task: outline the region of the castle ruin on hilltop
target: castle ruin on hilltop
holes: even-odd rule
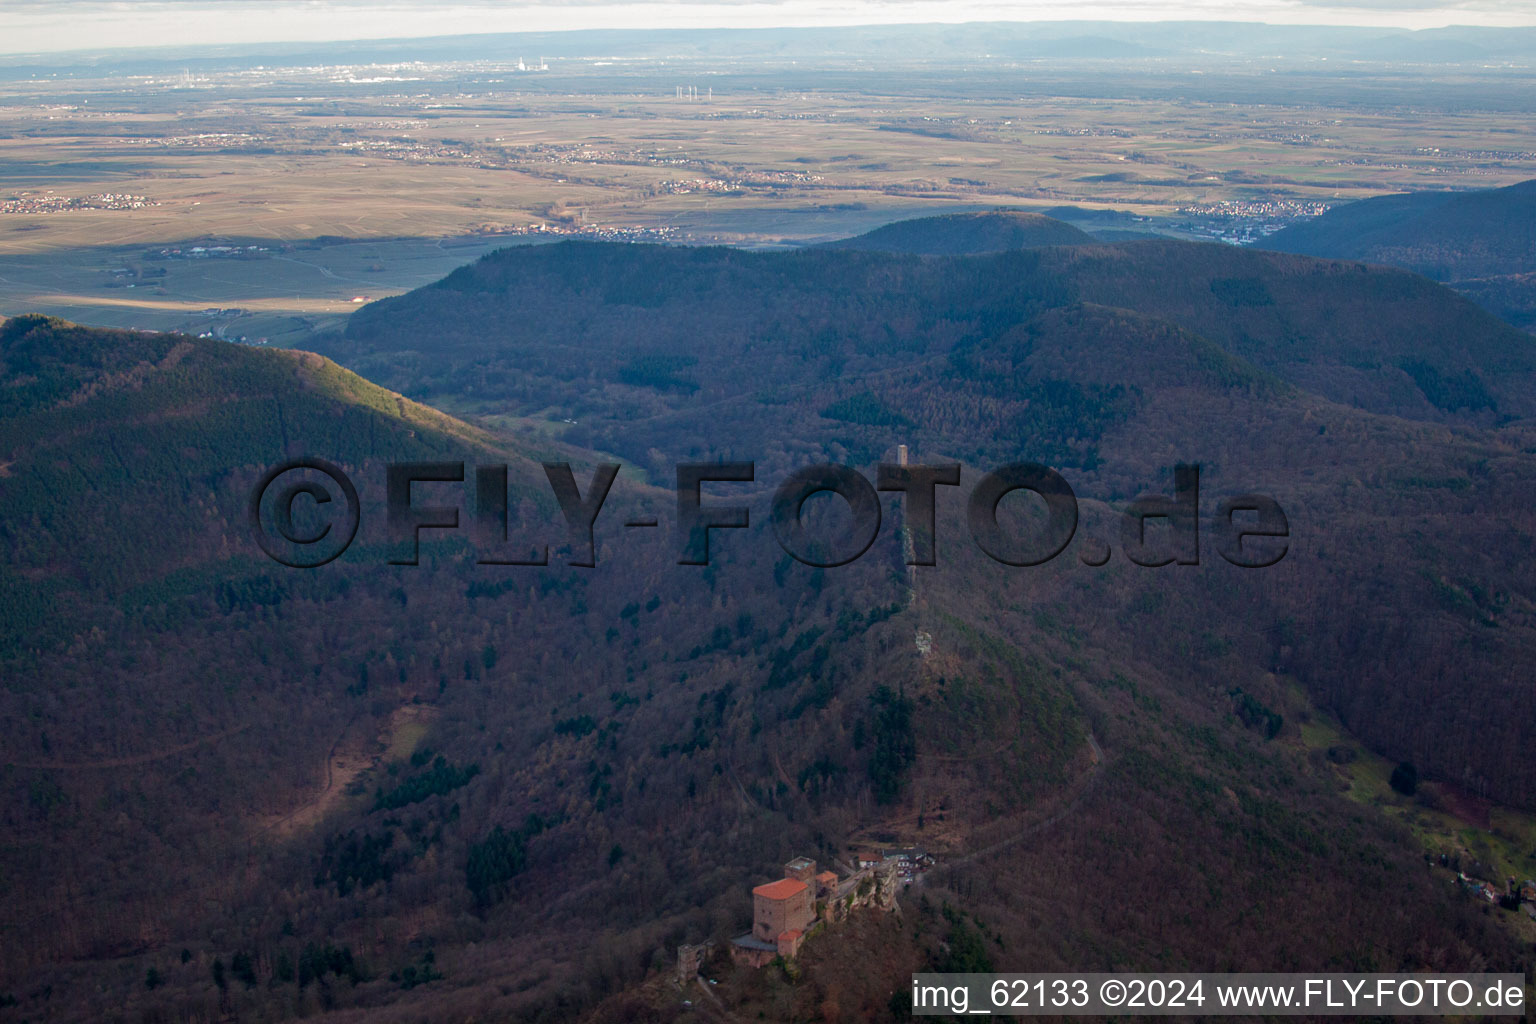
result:
[[[807,936],[820,924],[843,920],[855,909],[871,906],[892,911],[900,884],[896,861],[885,861],[865,867],[840,880],[834,871],[817,872],[815,860],[799,856],[785,865],[783,878],[753,888],[753,930],[732,940],[730,953],[736,962],[760,968],[779,956],[788,959],[796,956]]]

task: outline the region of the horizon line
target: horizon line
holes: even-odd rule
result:
[[[205,47],[222,51],[270,46],[325,46],[420,42],[461,38],[607,33],[632,34],[793,31],[983,25],[1046,25],[1125,26],[1194,25],[1403,33],[1536,28],[1536,5],[1520,3],[1521,11],[1480,12],[1466,5],[1388,9],[1334,4],[1335,17],[1327,17],[1328,8],[1289,0],[1185,0],[1183,4],[1131,5],[1131,0],[1094,0],[1069,12],[1056,5],[1021,11],[1024,4],[1002,0],[903,0],[898,4],[853,0],[832,10],[809,0],[761,0],[670,3],[656,0],[488,7],[474,3],[419,9],[410,4],[315,4],[282,0],[275,4],[170,3],[153,0],[133,5],[86,3],[101,14],[82,25],[67,5],[35,5],[0,13],[0,40],[31,42],[61,40],[63,45],[0,45],[0,60],[98,55]],[[361,16],[385,5],[393,14],[371,20]],[[287,13],[290,29],[274,29]]]

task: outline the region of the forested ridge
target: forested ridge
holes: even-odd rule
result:
[[[1202,462],[1208,488],[1269,490],[1298,518],[1292,561],[1307,572],[1287,583],[1274,571],[1261,623],[1317,698],[1390,756],[1413,760],[1476,792],[1528,806],[1536,771],[1519,752],[1533,740],[1519,707],[1519,666],[1532,652],[1533,592],[1513,567],[1531,550],[1532,436],[1529,424],[1536,342],[1438,284],[1401,271],[1212,245],[1145,241],[946,257],[823,250],[783,253],[573,243],[495,253],[423,290],[365,307],[327,348],[355,368],[454,408],[568,417],[564,439],[618,454],[665,481],[676,458],[752,458],[768,480],[818,459],[868,466],[904,442],[925,459],[958,459],[984,468],[1028,458],[1060,468],[1085,495],[1121,504],[1152,488],[1166,493],[1175,461]],[[688,352],[656,382],[625,372]]]

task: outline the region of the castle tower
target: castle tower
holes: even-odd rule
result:
[[[762,942],[776,943],[782,935],[793,932],[795,939],[814,921],[814,899],[808,884],[797,879],[787,878],[753,888],[754,908],[753,937]]]

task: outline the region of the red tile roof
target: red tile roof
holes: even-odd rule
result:
[[[798,940],[803,934],[801,930],[796,929],[785,931],[778,936],[778,941],[793,943]]]
[[[753,894],[777,901],[789,899],[807,888],[804,882],[790,878],[785,878],[773,882],[758,886],[753,889]]]
[[[823,884],[832,885],[836,883],[837,877],[835,873],[829,870],[819,873],[815,876],[817,881]]]

